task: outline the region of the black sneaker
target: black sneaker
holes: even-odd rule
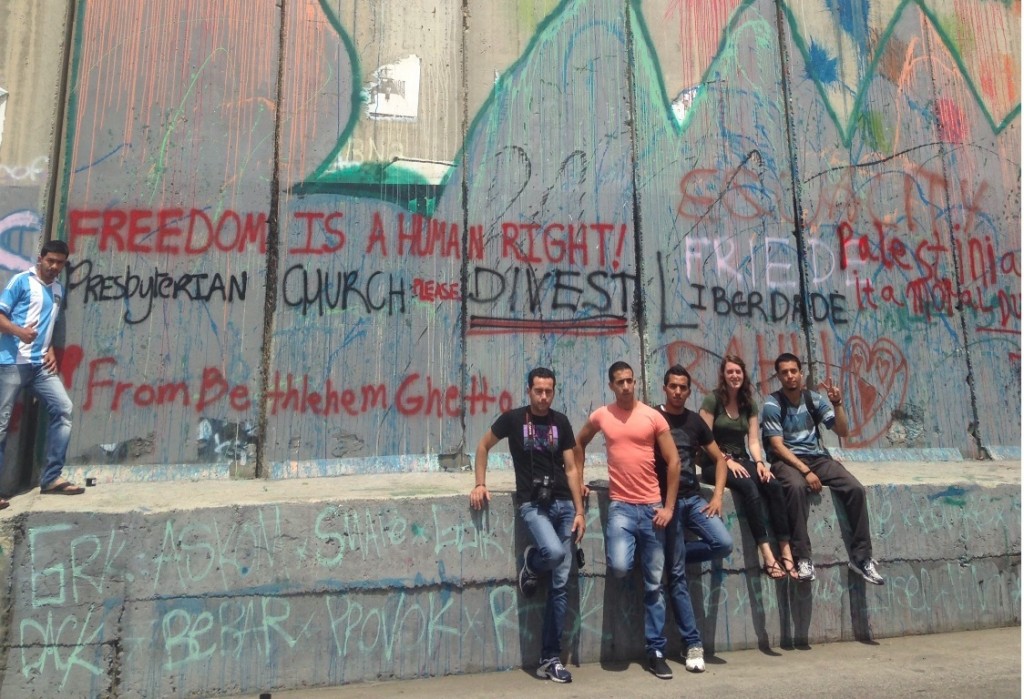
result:
[[[878,572],[876,567],[877,563],[874,559],[867,559],[867,560],[856,562],[851,560],[848,564],[849,568],[863,577],[868,582],[877,585],[884,585],[884,578]]]
[[[528,557],[531,551],[536,548],[532,545],[528,545],[524,551],[523,558],[523,564],[519,574],[519,588],[524,597],[532,597],[536,592],[538,585],[538,576],[528,568]]]
[[[564,666],[559,657],[552,657],[552,658],[542,661],[536,672],[537,677],[545,677],[559,683],[568,683],[572,681],[572,675]]]
[[[648,654],[648,669],[657,677],[661,679],[672,679],[673,675],[672,671],[668,665],[662,652],[658,651]]]

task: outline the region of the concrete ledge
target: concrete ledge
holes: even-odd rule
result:
[[[418,473],[300,480],[105,484],[79,497],[21,495],[0,519],[4,669],[0,692],[3,697],[192,697],[343,684],[385,677],[414,677],[509,668],[537,661],[543,596],[522,600],[515,587],[517,555],[525,543],[511,500],[511,472],[490,472],[493,497],[489,509],[479,514],[468,509],[469,473]],[[756,551],[742,516],[727,497],[725,519],[738,544],[720,567],[691,570],[691,589],[707,646],[720,651],[1016,625],[1020,623],[1020,466],[1011,462],[851,464],[868,489],[875,551],[889,584],[869,587],[847,570],[841,523],[828,493],[815,499],[811,515],[818,579],[814,584],[775,583],[758,574]],[[605,580],[602,522],[606,501],[599,488],[591,496],[584,548],[588,563],[572,583],[567,654],[582,662],[639,657],[643,652],[640,579]],[[588,464],[588,480],[601,481],[602,468]],[[678,634],[669,628],[672,650],[678,649]]]

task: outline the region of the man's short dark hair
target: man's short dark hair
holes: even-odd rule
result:
[[[782,353],[776,358],[774,366],[777,374],[780,369],[780,364],[786,362],[794,362],[797,364],[798,370],[803,368],[800,359],[795,355],[791,353]]]
[[[692,379],[688,371],[680,364],[673,364],[666,372],[664,376],[663,386],[668,386],[670,376],[682,376],[686,378],[688,385],[692,384]]]
[[[554,372],[550,369],[545,367],[536,367],[529,372],[528,377],[528,387],[532,389],[534,380],[538,378],[543,379],[551,379],[554,387],[556,380]]]
[[[614,375],[619,372],[625,370],[629,370],[632,374],[633,370],[632,368],[626,361],[616,361],[609,367],[608,372],[609,383],[614,383]]]
[[[47,241],[42,245],[39,256],[44,257],[49,253],[56,253],[68,257],[69,255],[69,247],[65,241],[55,239]]]

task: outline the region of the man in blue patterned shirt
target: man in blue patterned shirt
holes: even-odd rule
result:
[[[57,280],[67,261],[70,250],[64,241],[55,240],[44,243],[35,266],[14,276],[0,294],[0,472],[3,467],[3,458],[8,428],[14,404],[21,390],[27,386],[46,407],[49,417],[44,466],[40,484],[42,494],[80,495],[85,490],[61,477],[71,432],[72,404],[57,373],[57,362],[52,342],[54,328],[64,296],[63,286]],[[0,510],[8,507],[10,502],[0,497]]]
[[[843,504],[851,530],[849,567],[871,584],[882,585],[884,581],[873,558],[865,488],[841,463],[833,459],[820,441],[818,427],[821,422],[841,438],[849,433],[848,419],[844,408],[840,388],[831,381],[823,385],[828,397],[805,389],[800,359],[791,353],[782,353],[775,361],[776,374],[783,388],[765,398],[761,416],[761,430],[770,454],[772,472],[783,486],[791,527],[791,543],[797,566],[798,579],[807,582],[815,580],[815,575],[807,526],[809,492],[820,493],[823,485],[828,486]]]

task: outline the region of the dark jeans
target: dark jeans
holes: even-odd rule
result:
[[[739,498],[746,516],[751,534],[757,544],[769,542],[768,519],[778,541],[788,541],[790,537],[790,524],[783,486],[776,477],[764,484],[758,476],[755,462],[747,458],[729,455],[729,458],[739,463],[750,474],[749,478],[739,477],[727,469],[726,486]],[[712,485],[715,483],[716,464],[711,460],[702,467],[702,475],[705,482]],[[765,516],[761,503],[763,498],[767,507],[768,517]]]
[[[821,481],[823,485],[828,487],[843,505],[852,532],[850,553],[852,560],[859,561],[872,558],[872,551],[865,488],[841,463],[826,456],[812,457],[800,456],[802,460]],[[812,549],[807,528],[809,490],[805,477],[793,467],[780,460],[772,463],[772,472],[782,484],[790,518],[792,550],[796,558],[811,558]]]

